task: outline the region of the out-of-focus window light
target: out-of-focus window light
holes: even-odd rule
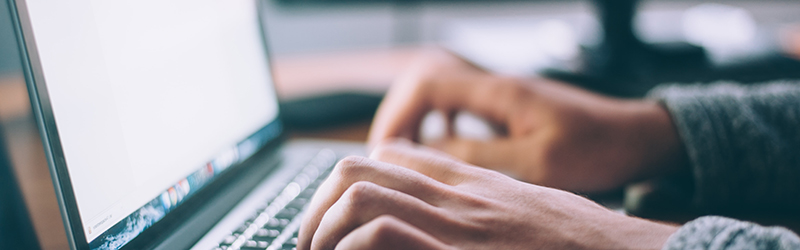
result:
[[[573,17],[571,22],[558,19],[518,19],[510,20],[504,19],[478,20],[454,22],[447,26],[444,33],[443,45],[495,72],[514,75],[528,75],[539,69],[561,64],[574,59],[579,55],[582,40],[577,26],[585,26],[586,21]]]
[[[712,59],[721,60],[745,50],[751,49],[756,41],[757,25],[751,14],[746,10],[742,8],[727,5],[712,3],[707,3],[696,6],[689,9],[684,12],[682,19],[683,32],[688,42],[704,47],[709,53]]]

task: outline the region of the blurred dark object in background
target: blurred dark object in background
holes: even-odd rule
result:
[[[19,249],[38,249],[40,248],[22,195],[20,186],[18,184],[5,147],[6,143],[3,137],[3,133],[0,132],[0,245],[2,249],[16,250]]]
[[[639,96],[643,94],[639,89],[649,89],[652,85],[668,81],[697,81],[697,75],[711,69],[703,48],[688,43],[678,42],[663,44],[648,44],[638,38],[634,30],[634,23],[638,8],[639,0],[593,0],[603,34],[603,38],[597,47],[589,48],[584,48],[583,62],[578,66],[579,71],[570,73],[561,71],[557,69],[546,72],[552,77],[575,83],[596,91],[619,96]],[[634,84],[646,84],[651,86],[635,88]]]
[[[281,104],[280,111],[284,122],[290,129],[311,130],[327,128],[361,122],[370,121],[382,99],[381,95],[350,92],[340,92],[323,95],[307,97],[292,100]]]
[[[684,42],[676,42],[657,44],[645,43],[636,36],[634,29],[634,22],[640,0],[592,0],[595,4],[603,32],[603,38],[598,46],[593,48],[584,48],[583,60],[577,71],[571,72],[555,69],[544,71],[545,75],[583,86],[589,89],[610,95],[628,97],[640,97],[656,85],[667,82],[707,82],[719,80],[731,80],[743,83],[752,83],[785,78],[800,78],[800,61],[796,60],[778,52],[765,54],[723,65],[714,65],[703,47]]]

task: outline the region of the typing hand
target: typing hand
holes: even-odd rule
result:
[[[654,101],[612,99],[547,79],[525,79],[499,76],[488,73],[448,53],[441,52],[433,54],[414,67],[393,85],[379,108],[371,128],[369,139],[371,145],[388,138],[399,137],[417,141],[421,119],[432,110],[438,110],[450,117],[459,111],[468,111],[483,117],[504,131],[501,135],[489,141],[474,140],[456,137],[452,131],[443,139],[427,144],[475,165],[511,173],[520,179],[536,184],[574,191],[591,192],[609,190],[635,180],[676,171],[686,157],[667,111]]]
[[[306,250],[349,249],[615,249],[658,249],[677,228],[615,213],[587,199],[567,192],[520,182],[497,172],[472,166],[439,152],[415,146],[406,141],[378,145],[369,159],[356,157],[347,158],[338,163],[330,176],[320,187],[310,203],[300,230],[298,249]]]

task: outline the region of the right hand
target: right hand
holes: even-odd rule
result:
[[[685,158],[677,133],[666,110],[654,101],[612,99],[547,79],[524,79],[493,75],[446,52],[437,52],[414,67],[393,85],[380,106],[373,122],[369,137],[371,146],[391,137],[401,137],[417,141],[421,120],[430,110],[440,110],[449,117],[463,109],[483,117],[503,129],[505,134],[491,141],[480,141],[454,137],[453,133],[441,140],[427,144],[475,165],[508,172],[531,183],[575,191],[592,192],[612,189],[634,180],[675,171]]]
[[[494,171],[474,167],[437,151],[399,140],[378,145],[369,158],[347,157],[337,164],[330,176],[322,183],[309,204],[300,229],[297,248],[304,250],[361,249],[487,249],[660,249],[677,227],[626,216],[607,209],[583,197],[563,191],[520,182]]]

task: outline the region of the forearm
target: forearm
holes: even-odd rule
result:
[[[796,182],[800,177],[800,96],[800,83],[779,82],[770,84],[745,86],[729,84],[663,86],[652,91],[649,96],[662,102],[668,109],[686,150],[695,180],[695,201],[702,209],[719,210],[729,207],[774,208],[792,208],[800,207],[794,198],[800,196],[800,186]]]

